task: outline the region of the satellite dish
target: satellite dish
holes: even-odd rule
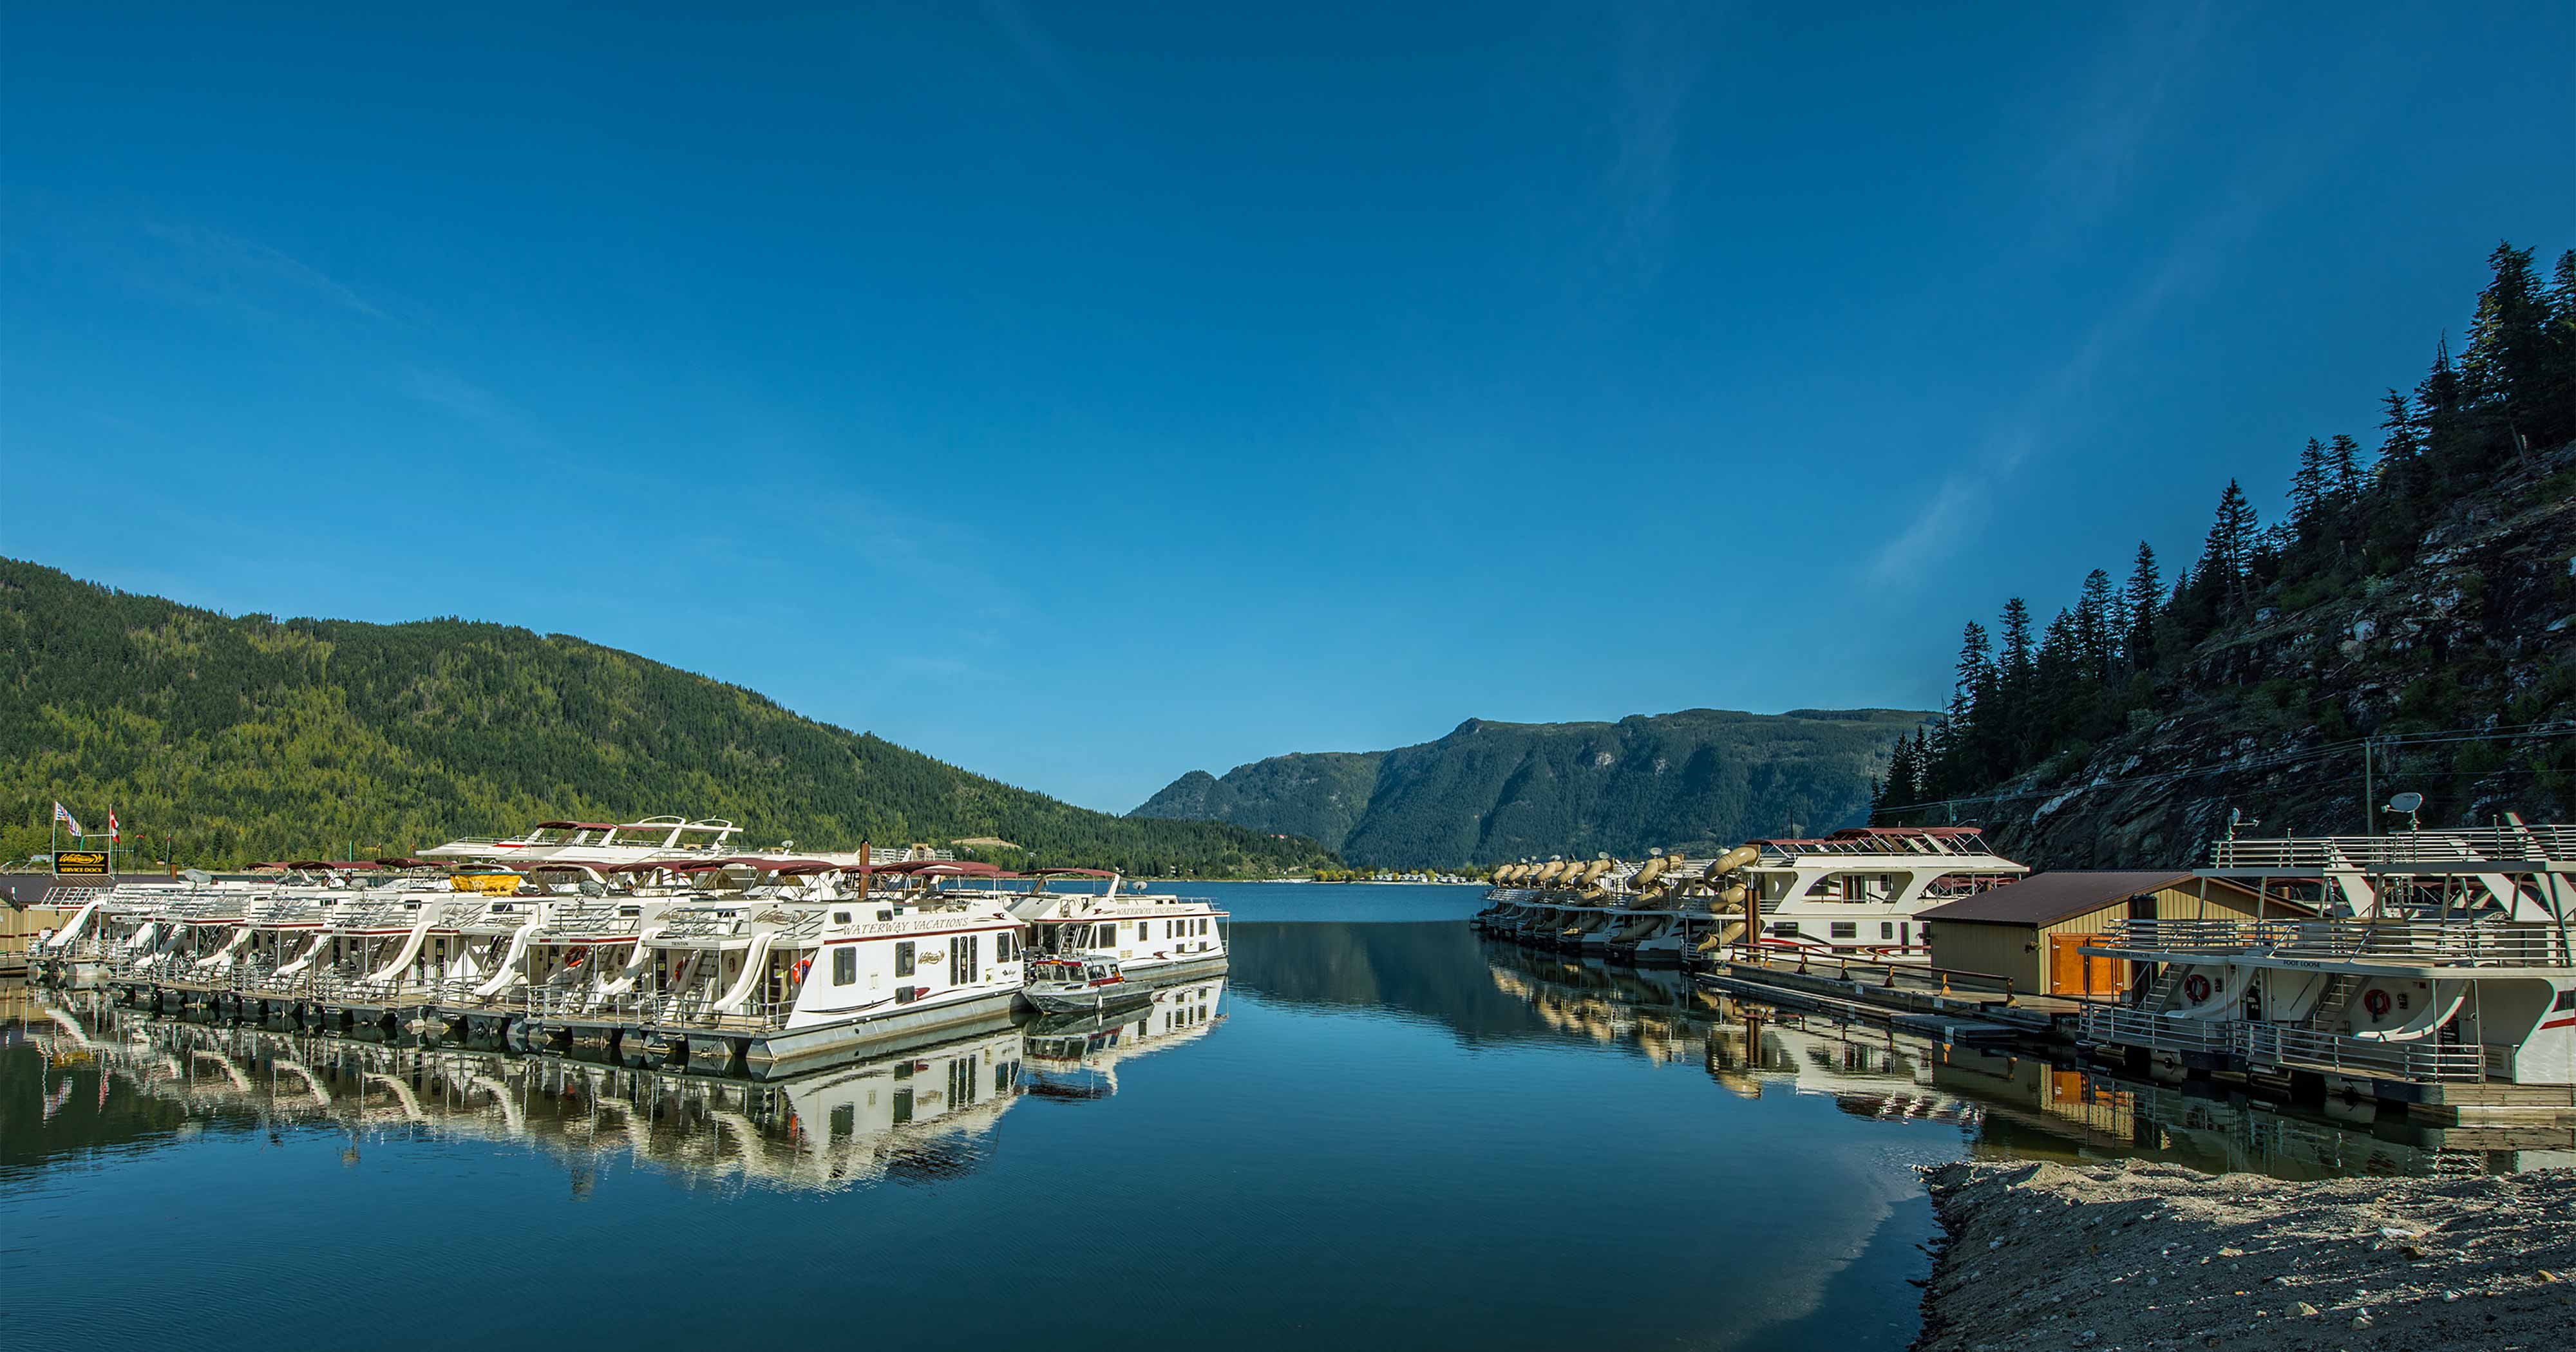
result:
[[[2393,796],[2385,809],[2393,813],[2414,814],[2420,810],[2424,802],[2423,794],[2415,792],[2404,792]]]

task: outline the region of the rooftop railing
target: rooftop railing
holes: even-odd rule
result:
[[[2526,863],[2543,860],[2576,861],[2576,825],[2533,825],[2400,832],[2383,836],[2270,838],[2221,840],[2211,843],[2211,867],[2219,869],[2272,869],[2287,872],[2344,871],[2398,868],[2412,864],[2457,864],[2464,861],[2492,860]]]
[[[2455,920],[2368,920],[2354,919],[2247,920],[2207,919],[2117,920],[2107,927],[2103,943],[2091,947],[2223,957],[2260,955],[2322,961],[2470,967],[2571,966],[2566,937],[2553,927],[2464,918]]]

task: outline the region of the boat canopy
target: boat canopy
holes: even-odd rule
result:
[[[1120,876],[1112,871],[1080,867],[1052,867],[1032,870],[1032,876],[1044,877],[1059,876],[1081,876],[1099,878],[1112,878]]]
[[[537,822],[534,829],[601,830],[619,830],[621,824],[613,823],[559,820]]]

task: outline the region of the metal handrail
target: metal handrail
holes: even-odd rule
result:
[[[2160,1050],[2215,1052],[2228,1050],[2232,1039],[2229,1021],[2178,1017],[2121,1006],[2092,1004],[2081,1011],[2079,1027],[2084,1038],[2095,1042]]]
[[[2523,861],[2576,859],[2576,826],[2546,824],[2530,826],[2409,831],[2380,836],[2359,836],[2222,839],[2211,843],[2210,867],[2226,869],[2271,868],[2307,870],[2354,871],[2418,863],[2455,863],[2480,860]]]
[[[2552,927],[2492,920],[2361,920],[2349,919],[2245,920],[2213,919],[2124,919],[2105,926],[2105,942],[2087,947],[2219,955],[2255,955],[2334,961],[2385,961],[2404,964],[2478,967],[2559,965],[2569,961],[2563,937]]]
[[[2483,1081],[2486,1077],[2486,1057],[2483,1045],[2442,1045],[2429,1037],[2411,1040],[2369,1039],[2280,1024],[2246,1022],[2233,1025],[2230,1050],[2249,1061],[2275,1065],[2287,1062],[2340,1071],[2348,1071],[2418,1081]]]

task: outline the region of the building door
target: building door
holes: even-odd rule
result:
[[[2125,964],[2116,959],[2083,954],[2080,950],[2084,945],[2104,943],[2104,936],[2093,934],[2058,934],[2049,936],[2050,953],[2048,993],[2113,998],[2125,991]]]

